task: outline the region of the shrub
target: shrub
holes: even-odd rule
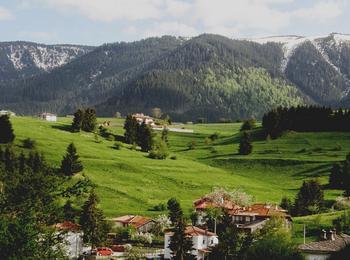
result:
[[[123,145],[122,142],[116,141],[114,144],[113,148],[117,150],[120,150]]]
[[[335,210],[341,210],[350,209],[350,198],[346,197],[337,197],[335,202],[333,206]]]
[[[175,155],[173,155],[169,158],[172,160],[177,160],[177,156]]]
[[[249,120],[245,120],[242,125],[240,131],[244,131],[251,130],[256,127],[256,120],[254,119],[247,119]]]
[[[166,144],[164,141],[160,141],[155,145],[154,145],[152,149],[149,153],[149,157],[153,159],[165,159],[167,158],[169,154],[167,145]]]
[[[165,204],[161,203],[158,203],[160,204],[154,206],[153,209],[155,211],[164,211],[168,208],[167,207]]]
[[[196,141],[193,140],[189,142],[187,146],[188,146],[188,150],[194,150],[196,146]]]
[[[34,149],[36,145],[36,144],[35,140],[28,138],[27,138],[23,140],[22,143],[24,148],[29,149]]]
[[[139,242],[143,244],[152,244],[153,239],[153,235],[150,233],[132,233],[131,235],[131,239],[135,241]]]
[[[217,140],[219,137],[219,133],[216,132],[212,134],[209,136],[209,138],[212,142],[213,141]]]
[[[217,151],[215,147],[213,146],[212,145],[209,149],[210,152],[213,153],[217,153]]]

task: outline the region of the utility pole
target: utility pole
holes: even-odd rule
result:
[[[304,240],[304,244],[306,244],[306,227],[304,223],[303,228],[303,234]]]

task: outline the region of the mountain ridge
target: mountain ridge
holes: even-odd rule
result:
[[[155,37],[129,43],[121,42],[102,45],[94,48],[47,72],[1,84],[0,88],[6,93],[0,100],[0,106],[5,106],[26,114],[47,110],[61,114],[71,113],[79,106],[95,106],[101,115],[112,115],[117,111],[124,113],[141,111],[148,112],[154,107],[159,107],[166,113],[179,120],[194,120],[198,117],[204,117],[211,121],[216,121],[223,117],[232,120],[253,116],[259,118],[267,110],[280,105],[288,106],[308,103],[331,106],[343,105],[348,106],[348,93],[350,89],[350,39],[333,34],[312,41],[296,36],[282,36],[293,42],[281,43],[281,36],[275,38],[273,43],[265,37],[263,43],[245,39],[239,40],[211,34],[205,34],[189,39],[171,36]],[[286,50],[289,56],[286,60]]]

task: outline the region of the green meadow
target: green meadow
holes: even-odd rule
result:
[[[253,154],[246,156],[237,155],[241,123],[223,124],[201,124],[176,126],[195,130],[194,133],[169,133],[170,155],[167,160],[155,160],[148,158],[147,153],[133,150],[126,144],[119,151],[113,148],[114,142],[100,137],[97,141],[94,134],[85,132],[71,133],[69,129],[72,118],[59,118],[58,122],[52,123],[29,117],[11,117],[16,136],[15,146],[21,150],[21,140],[29,137],[36,140],[38,149],[54,167],[58,167],[67,146],[71,142],[75,143],[85,168],[84,172],[97,186],[96,190],[101,200],[101,206],[108,217],[126,214],[139,214],[153,216],[162,213],[151,210],[154,206],[165,202],[172,197],[179,199],[186,213],[190,212],[194,200],[209,192],[215,187],[238,188],[254,196],[256,202],[279,203],[284,194],[293,199],[303,181],[310,178],[318,178],[325,185],[328,181],[328,177],[332,163],[343,160],[350,149],[350,133],[300,133],[290,132],[276,140],[266,140],[258,129],[253,131]],[[113,124],[107,129],[116,135],[123,135],[123,120],[99,118],[99,122],[111,120]],[[325,189],[325,198],[330,204],[342,191]],[[208,142],[207,137],[218,132],[219,138],[213,142]],[[296,218],[296,223],[301,224],[311,219]],[[188,150],[188,142],[195,142],[195,149]]]

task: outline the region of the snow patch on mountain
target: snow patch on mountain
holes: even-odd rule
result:
[[[26,43],[12,43],[6,46],[1,46],[0,49],[6,52],[9,60],[13,65],[14,68],[19,71],[25,69],[26,67],[34,65],[39,69],[45,71],[49,71],[53,69],[61,66],[71,61],[78,56],[82,55],[88,52],[90,50],[87,48],[75,46],[63,45],[42,45]]]

